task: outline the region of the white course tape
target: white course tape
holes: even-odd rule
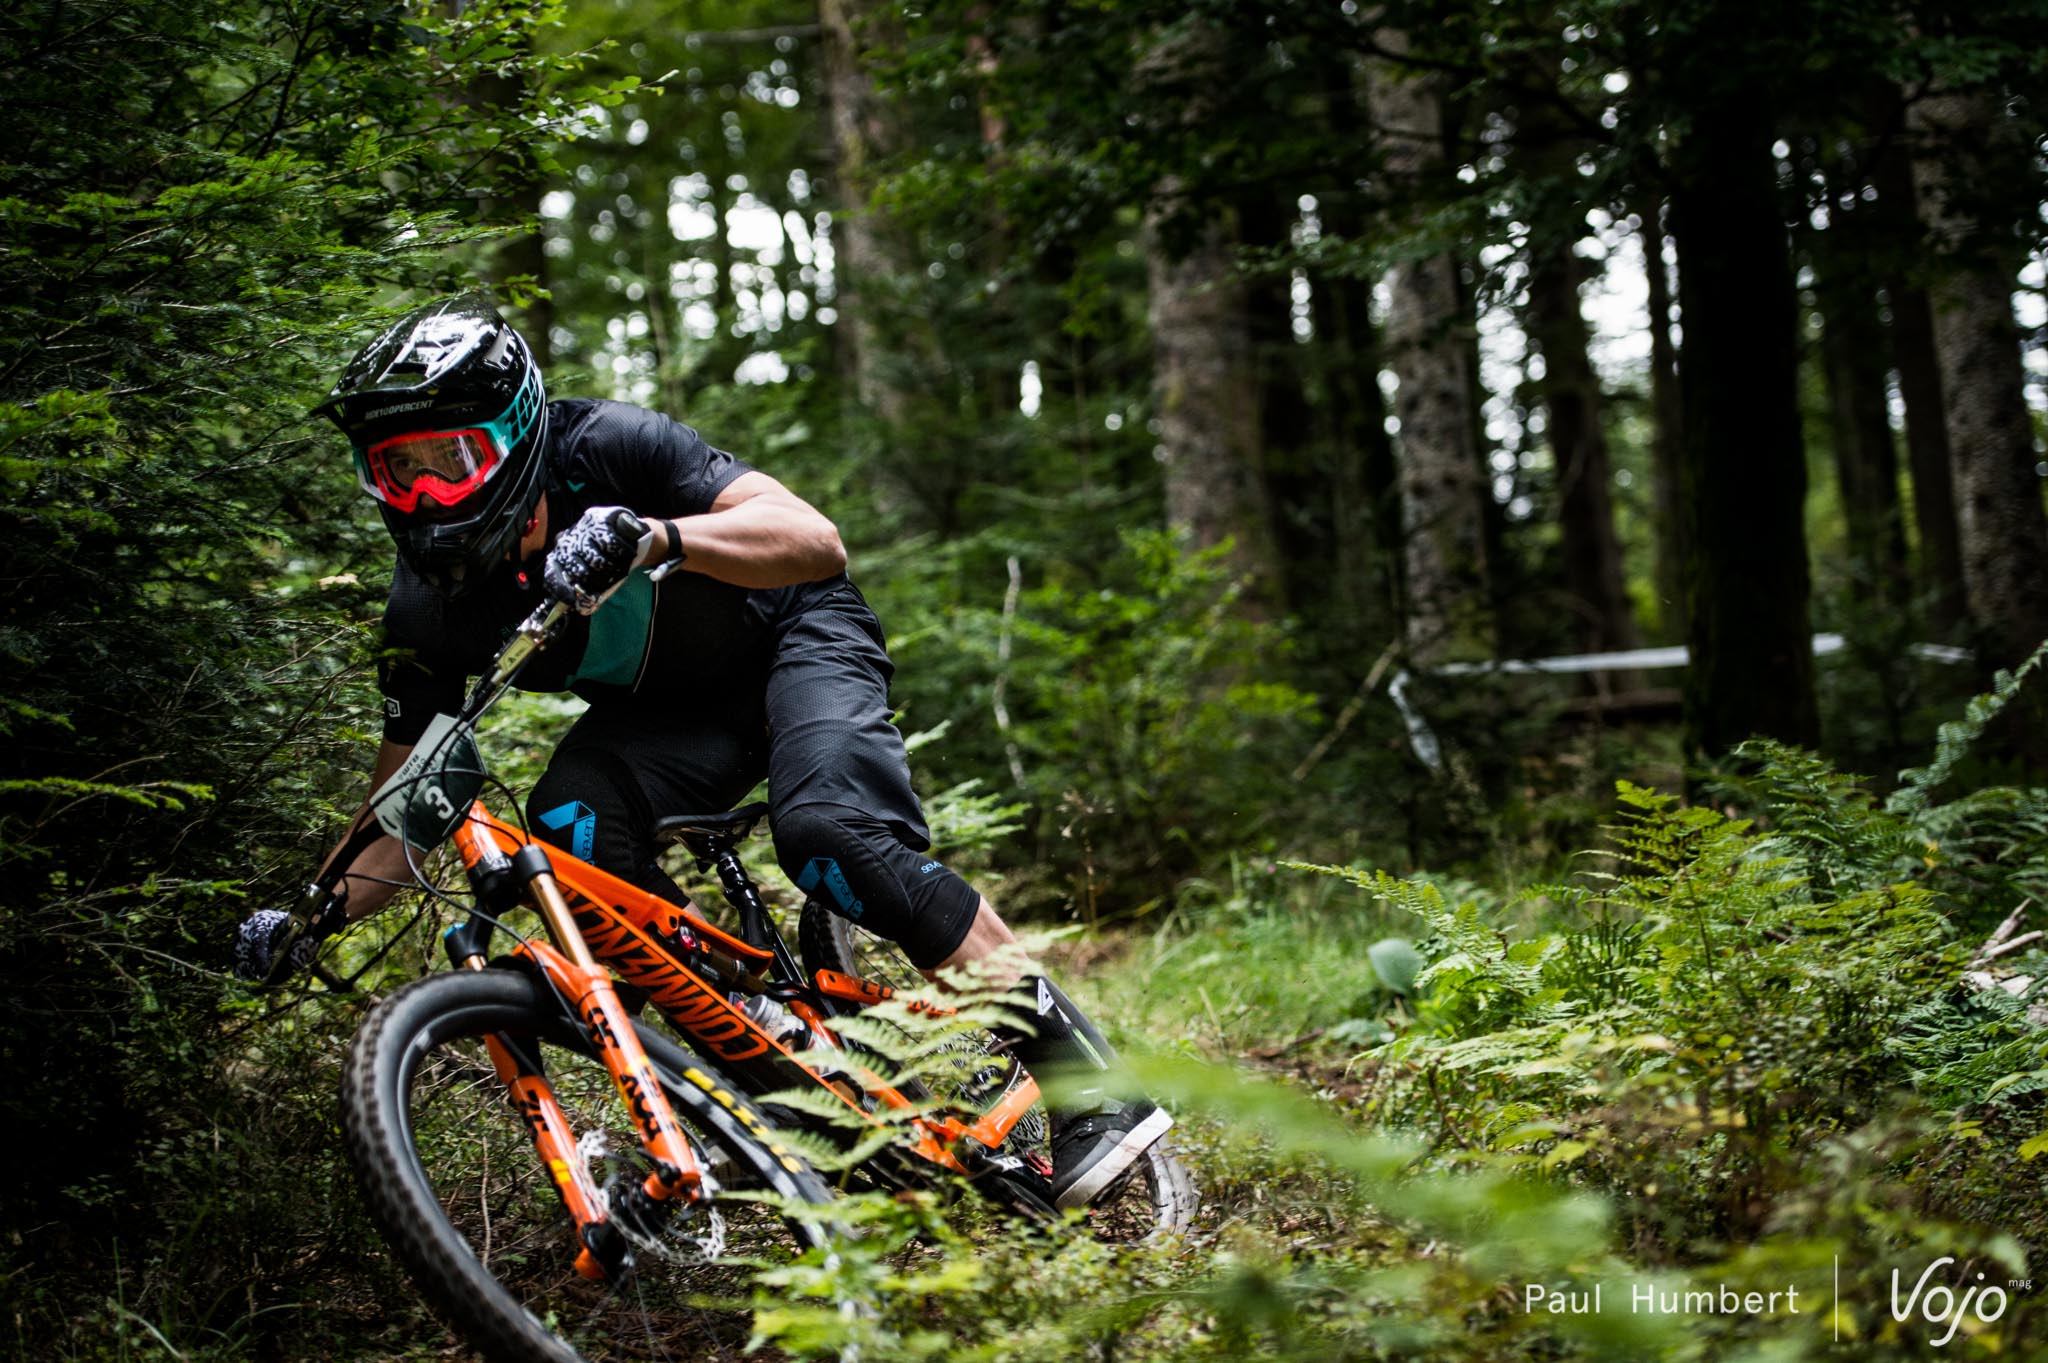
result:
[[[1683,645],[1533,659],[1454,662],[1423,670],[1437,676],[1465,676],[1491,674],[1579,674],[1602,671],[1648,671],[1684,667],[1689,661],[1689,649]],[[1406,694],[1411,672],[1397,669],[1388,685],[1388,694],[1402,717],[1415,755],[1434,772],[1442,773],[1441,744],[1425,719]],[[1971,656],[1965,648],[1917,642],[1907,649],[1913,657],[1953,665],[1968,662]],[[1846,645],[1845,637],[1837,632],[1813,635],[1811,648],[1816,658],[1839,653]]]

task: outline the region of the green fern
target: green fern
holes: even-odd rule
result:
[[[2002,669],[1995,673],[1992,691],[1976,695],[1967,705],[1964,718],[1939,725],[1935,757],[1927,767],[1900,771],[1900,787],[1889,797],[1886,807],[1891,812],[1910,817],[1923,813],[1931,807],[1933,793],[1951,777],[1955,768],[2017,694],[2028,676],[2042,667],[2044,656],[2048,656],[2048,642],[2044,642],[2019,668],[2009,672]]]

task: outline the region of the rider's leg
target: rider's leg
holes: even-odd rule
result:
[[[766,691],[771,821],[780,866],[801,890],[834,912],[903,947],[915,966],[929,970],[954,952],[975,921],[980,894],[929,852],[930,833],[911,785],[901,732],[892,724],[886,689],[893,670],[872,615],[848,587],[848,595],[778,622]]]
[[[1098,1030],[1059,989],[1016,954],[1015,939],[987,900],[927,851],[930,837],[911,787],[900,734],[889,720],[887,685],[892,669],[871,616],[849,604],[847,610],[813,610],[783,624],[768,687],[770,794],[778,856],[786,873],[822,904],[897,944],[927,973],[983,961],[1008,970],[1018,998],[1027,1026],[1001,1029],[1005,1043],[1041,1079],[1056,1080],[1054,1192],[1061,1207],[1083,1205],[1120,1178],[1171,1124],[1171,1118],[1139,1095]]]
[[[973,925],[959,947],[934,973],[983,963],[981,974],[996,970],[1016,983],[1015,996],[1027,1026],[995,1028],[1004,1043],[1036,1077],[1055,1085],[1052,1103],[1055,1201],[1062,1210],[1087,1205],[1120,1179],[1172,1125],[1171,1116],[1144,1097],[1094,1023],[1044,973],[1018,973],[1025,964],[1013,934],[985,898],[981,900]]]
[[[527,803],[528,823],[533,834],[600,868],[682,905],[687,902],[683,892],[660,868],[651,829],[658,816],[724,810],[750,790],[765,768],[765,744],[743,726],[708,722],[686,708],[597,703],[582,715],[554,752],[544,775],[532,786]]]

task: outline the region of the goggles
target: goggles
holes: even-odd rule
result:
[[[466,428],[402,433],[355,450],[359,482],[370,495],[399,513],[417,512],[422,498],[446,508],[456,505],[485,485],[503,465],[534,424],[542,406],[537,373],[531,374],[512,403],[497,419]]]
[[[444,507],[455,505],[483,485],[504,462],[505,447],[488,427],[471,429],[407,433],[379,442],[362,451],[358,471],[361,482],[369,494],[400,512],[413,513],[423,497]]]

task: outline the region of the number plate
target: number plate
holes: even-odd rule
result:
[[[404,763],[371,798],[372,809],[382,829],[423,852],[433,850],[454,833],[483,787],[485,771],[472,731],[458,726],[453,716],[437,714]]]

